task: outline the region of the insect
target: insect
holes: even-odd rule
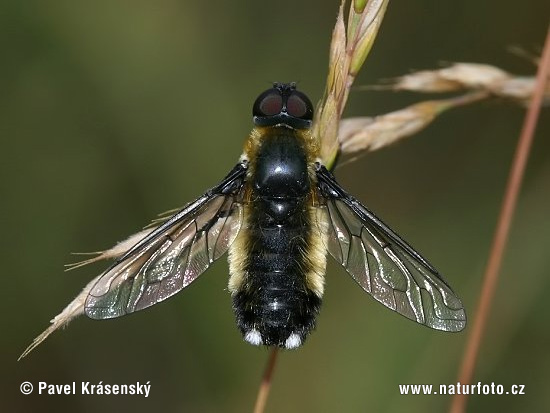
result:
[[[89,292],[84,305],[85,314],[94,319],[114,318],[146,308],[168,298],[187,287],[216,260],[229,250],[229,288],[238,327],[246,341],[254,345],[276,346],[291,349],[299,347],[314,327],[323,294],[327,252],[339,263],[367,293],[387,307],[419,323],[438,330],[459,331],[465,327],[466,318],[462,303],[434,267],[399,236],[338,184],[333,175],[320,161],[318,143],[310,132],[314,113],[312,102],[293,84],[275,83],[273,87],[260,94],[253,106],[254,126],[238,163],[220,183],[167,219],[132,247],[103,273]]]

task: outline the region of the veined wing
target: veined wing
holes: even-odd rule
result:
[[[142,239],[103,273],[90,291],[85,301],[84,312],[89,318],[102,319],[118,317],[148,307],[166,299],[188,286],[216,260],[225,253],[239,231],[242,221],[241,196],[247,165],[239,163],[219,185],[213,188],[178,212]]]
[[[419,323],[435,329],[449,331],[461,331],[466,325],[466,316],[462,303],[435,268],[400,237],[370,211],[341,188],[332,175],[324,166],[319,166],[317,173],[320,194],[325,203],[320,209],[320,224],[327,228],[327,247],[332,256],[338,261],[364,290],[385,306]]]

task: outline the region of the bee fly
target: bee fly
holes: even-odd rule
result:
[[[121,316],[148,307],[166,299],[188,286],[217,259],[229,250],[229,287],[238,326],[245,340],[254,345],[276,346],[291,349],[300,346],[314,326],[323,295],[327,250],[366,292],[387,307],[419,323],[438,330],[459,331],[465,327],[466,319],[462,303],[434,267],[377,217],[343,189],[319,159],[319,142],[310,132],[313,116],[313,105],[305,94],[297,90],[295,84],[275,83],[273,87],[260,94],[253,106],[254,127],[246,143],[240,161],[219,184],[166,220],[131,248],[100,276],[86,298],[84,310],[90,318],[103,319]]]

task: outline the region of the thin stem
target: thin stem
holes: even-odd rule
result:
[[[272,376],[276,363],[278,352],[278,347],[271,347],[270,353],[268,361],[262,377],[262,380],[258,392],[254,409],[253,413],[262,413],[264,412],[267,400],[271,387],[271,382]]]
[[[550,26],[546,38],[543,53],[538,70],[535,89],[527,111],[515,154],[508,181],[506,191],[492,245],[477,309],[464,354],[458,381],[464,384],[470,384],[472,379],[489,312],[497,283],[501,262],[518,197],[539,114],[546,83],[550,74]],[[468,396],[463,394],[457,395],[453,398],[450,409],[450,413],[461,413],[465,411]]]

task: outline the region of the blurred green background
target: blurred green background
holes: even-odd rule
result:
[[[253,98],[273,81],[297,81],[314,101],[320,98],[325,80],[329,40],[338,7],[338,1],[218,2],[163,0],[159,1],[32,2],[2,1],[0,19],[2,57],[0,99],[2,226],[2,365],[0,410],[13,412],[44,411],[134,411],[251,412],[268,351],[245,344],[237,331],[226,286],[228,269],[223,258],[194,285],[166,303],[124,318],[98,323],[82,317],[51,337],[22,362],[15,361],[24,348],[104,266],[100,264],[64,274],[62,265],[75,259],[68,253],[100,250],[138,230],[159,212],[183,205],[217,183],[236,162],[250,127]],[[336,171],[340,182],[428,257],[441,270],[463,300],[472,320],[479,294],[482,275],[524,109],[510,102],[491,101],[448,112],[423,133]],[[329,264],[326,295],[316,331],[301,350],[283,353],[277,366],[267,412],[444,411],[451,400],[444,396],[400,396],[398,383],[454,383],[468,332],[447,334],[422,328],[369,299],[335,263]],[[468,411],[541,411],[550,408],[550,342],[548,298],[550,266],[550,109],[544,110],[541,117],[474,382],[527,385],[525,396],[473,396]],[[506,51],[511,44],[540,53],[550,13],[549,0],[515,1],[416,1],[391,1],[379,38],[356,84],[365,85],[415,69],[436,68],[441,62],[462,61],[489,63],[518,74],[534,75],[533,64]],[[110,383],[152,382],[150,397],[133,396],[22,396],[18,387],[23,380],[61,384],[84,381]],[[352,92],[346,115],[377,115],[426,98],[404,93]]]

